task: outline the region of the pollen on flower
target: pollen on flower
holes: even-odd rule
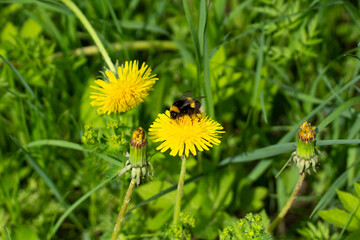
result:
[[[151,68],[144,63],[142,65],[139,70],[138,61],[126,61],[124,65],[119,67],[117,73],[110,71],[104,71],[107,77],[107,81],[99,80],[95,80],[95,83],[99,86],[90,86],[98,92],[91,92],[90,98],[93,99],[91,106],[98,107],[97,112],[100,114],[121,113],[133,108],[140,104],[152,89],[153,84],[158,80],[155,75],[151,75]]]
[[[308,123],[306,120],[300,127],[300,128],[298,132],[298,138],[302,141],[307,143],[313,141],[315,138],[316,134],[314,130],[311,126],[311,123]]]
[[[224,133],[223,128],[219,123],[206,116],[199,118],[193,118],[188,115],[185,115],[175,119],[170,118],[170,112],[166,110],[165,114],[159,114],[157,118],[150,127],[149,132],[150,138],[157,142],[163,142],[156,149],[164,152],[170,149],[170,155],[174,156],[178,155],[181,156],[185,155],[187,158],[191,152],[195,156],[197,152],[207,150],[214,145],[220,144],[220,134]]]
[[[132,137],[130,141],[130,145],[133,147],[140,148],[147,144],[147,142],[145,132],[143,128],[140,127],[134,131]]]

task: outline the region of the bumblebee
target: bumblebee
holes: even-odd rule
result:
[[[189,115],[191,117],[196,116],[194,117],[201,118],[203,113],[203,108],[199,100],[200,99],[204,97],[198,97],[194,98],[188,97],[182,97],[181,99],[176,101],[171,105],[170,110],[170,115],[172,119],[176,119],[180,117],[185,115]]]

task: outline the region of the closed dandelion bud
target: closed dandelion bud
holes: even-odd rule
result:
[[[144,129],[140,127],[134,131],[132,137],[130,141],[130,157],[129,159],[132,166],[132,167],[141,168],[147,165],[147,142]]]
[[[131,175],[132,179],[136,179],[136,184],[139,185],[142,178],[144,178],[147,176],[152,176],[152,167],[150,163],[148,162],[147,157],[147,141],[145,132],[143,128],[140,127],[134,131],[132,137],[130,141],[130,152],[128,164],[128,169],[131,169]]]
[[[316,134],[314,128],[310,125],[312,124],[305,121],[300,127],[297,137],[298,137],[297,144],[297,148],[295,153],[293,153],[293,161],[296,165],[298,169],[300,174],[303,174],[305,170],[309,175],[310,173],[310,167],[316,172],[315,168],[318,163],[318,157],[315,152],[315,138]]]

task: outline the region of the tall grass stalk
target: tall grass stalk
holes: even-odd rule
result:
[[[110,70],[115,73],[116,71],[115,65],[112,62],[110,58],[108,53],[102,43],[94,29],[89,22],[85,16],[77,6],[70,0],[62,0],[62,2],[70,8],[79,19],[82,23],[93,39],[104,59]]]

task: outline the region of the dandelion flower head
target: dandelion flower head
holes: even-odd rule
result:
[[[95,80],[95,83],[99,86],[90,86],[98,92],[92,92],[90,97],[92,100],[91,105],[98,108],[98,112],[103,114],[118,113],[124,112],[137,106],[144,101],[144,99],[148,94],[156,80],[158,80],[155,75],[151,75],[151,69],[144,62],[139,70],[139,61],[126,61],[122,66],[118,67],[117,76],[111,71],[104,71],[107,77],[107,81],[99,80]]]
[[[170,111],[166,111],[165,113],[158,114],[158,117],[150,127],[149,134],[155,142],[163,142],[156,149],[164,152],[170,149],[170,155],[174,156],[179,155],[188,157],[190,152],[195,156],[198,151],[208,150],[211,146],[220,144],[219,138],[222,137],[218,134],[224,133],[223,128],[219,123],[206,116],[200,118],[193,116],[185,115],[175,119],[170,118]]]
[[[307,143],[312,142],[315,138],[316,134],[313,128],[309,122],[305,121],[301,126],[300,124],[300,128],[298,132],[298,139],[302,141]]]

